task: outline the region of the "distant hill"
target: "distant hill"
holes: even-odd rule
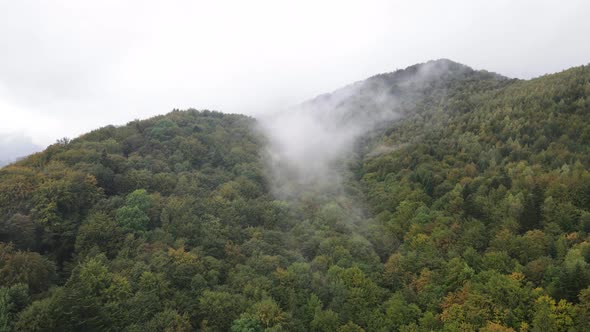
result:
[[[1,167],[33,153],[43,150],[43,148],[33,143],[30,137],[27,137],[24,135],[16,133],[12,133],[4,134],[0,133],[0,167]]]
[[[260,120],[241,115],[189,109],[117,126],[104,127],[69,141],[62,141],[0,170],[0,324],[2,330],[29,331],[311,331],[590,331],[590,67],[583,66],[529,80],[512,79],[443,59],[372,77],[298,105],[287,111],[309,115]],[[325,184],[336,181],[338,185],[326,190]]]

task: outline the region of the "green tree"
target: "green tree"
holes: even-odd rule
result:
[[[149,195],[145,189],[138,189],[129,194],[126,201],[126,205],[117,210],[117,220],[121,226],[125,229],[138,232],[143,232],[147,230],[149,226],[150,219],[148,215],[148,210],[150,206],[150,199]]]
[[[37,253],[29,252],[15,251],[12,245],[10,245],[0,243],[0,285],[5,286],[12,286],[18,284],[27,284],[32,293],[37,293],[46,290],[52,283],[55,278],[55,267],[54,263]]]
[[[239,295],[233,294],[227,292],[213,291],[205,290],[199,300],[199,304],[200,316],[202,317],[201,324],[204,324],[215,331],[225,331],[229,330],[233,321],[245,310],[245,301],[243,297]]]

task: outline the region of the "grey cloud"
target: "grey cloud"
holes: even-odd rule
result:
[[[131,120],[164,113],[174,108],[216,109],[225,112],[254,114],[279,109],[361,78],[437,58],[446,57],[480,69],[495,71],[511,77],[528,78],[586,63],[590,57],[590,46],[583,32],[590,30],[589,1],[510,1],[476,2],[464,0],[437,1],[425,0],[408,2],[383,0],[343,1],[338,0],[283,2],[265,0],[243,1],[131,1],[23,0],[19,1],[0,1],[0,94],[0,132],[25,131],[38,143],[48,144],[63,136],[74,137],[94,128],[110,124],[123,124]],[[53,121],[14,121],[16,112]],[[6,111],[5,103],[17,110]]]
[[[0,166],[13,162],[19,158],[24,157],[35,152],[42,150],[43,148],[33,143],[32,139],[22,133],[14,133],[8,134],[4,133],[0,133]]]

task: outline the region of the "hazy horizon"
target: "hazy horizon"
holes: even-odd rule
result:
[[[213,109],[226,113],[260,114],[284,108],[380,73],[390,72],[430,60],[444,58],[511,77],[526,79],[589,63],[590,47],[583,32],[590,31],[590,22],[584,18],[590,5],[582,0],[556,4],[548,1],[477,3],[467,1],[398,3],[386,1],[317,2],[305,1],[287,5],[271,1],[240,2],[224,1],[212,3],[180,1],[163,4],[152,2],[93,2],[63,1],[51,2],[23,1],[0,3],[0,40],[5,47],[0,58],[0,160],[10,160],[40,149],[62,137],[74,137],[107,124],[122,125],[133,120],[166,113],[175,108]]]

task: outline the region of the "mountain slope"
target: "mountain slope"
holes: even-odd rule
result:
[[[390,287],[407,293],[422,307],[438,312],[444,327],[476,329],[490,321],[517,329],[525,322],[542,330],[551,329],[540,322],[550,312],[557,315],[569,310],[571,317],[583,319],[577,310],[587,310],[588,292],[590,252],[587,234],[590,230],[590,203],[589,114],[590,70],[586,66],[528,81],[515,81],[498,90],[452,94],[442,104],[434,105],[396,124],[374,145],[391,152],[364,160],[362,177],[377,223],[373,242],[383,243],[382,258],[388,256],[384,268]],[[561,310],[548,296],[563,301]],[[565,301],[582,302],[576,310]]]
[[[304,103],[299,108],[314,110],[323,125],[372,123],[354,139],[354,153],[340,156],[342,191],[307,190],[289,198],[275,198],[265,150],[273,137],[260,131],[255,118],[204,111],[179,111],[122,126],[101,128],[71,141],[62,141],[41,152],[0,170],[0,325],[7,330],[80,330],[325,331],[536,330],[590,329],[590,240],[590,68],[581,67],[527,81],[513,80],[443,59],[376,76]],[[394,110],[396,117],[380,117]]]

